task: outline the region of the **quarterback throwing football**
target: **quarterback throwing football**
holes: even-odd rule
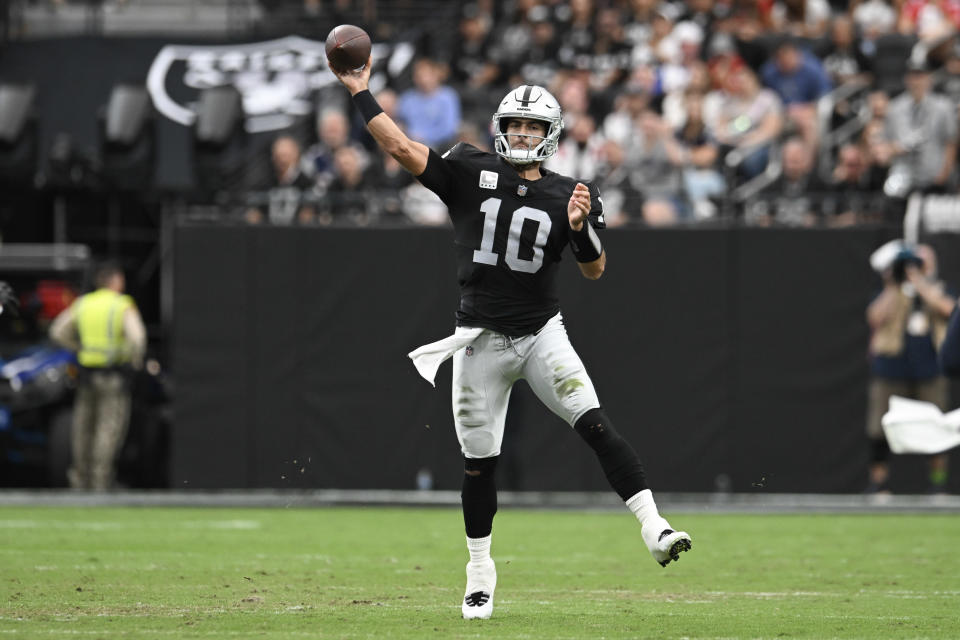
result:
[[[605,270],[606,255],[595,230],[604,228],[602,205],[597,189],[540,167],[555,152],[563,125],[559,103],[544,87],[524,85],[507,93],[493,117],[496,153],[488,153],[461,142],[442,155],[407,137],[377,103],[368,89],[370,61],[360,70],[335,74],[350,92],[375,141],[447,205],[454,229],[460,293],[456,332],[452,336],[420,348],[409,354],[420,373],[432,384],[440,363],[453,357],[453,408],[455,427],[465,461],[462,502],[469,558],[462,610],[463,618],[489,618],[492,613],[497,570],[490,554],[492,523],[498,506],[494,473],[501,447],[508,401],[513,383],[524,378],[541,401],[574,428],[596,454],[609,483],[640,521],[642,538],[656,561],[665,566],[692,546],[689,534],[674,530],[658,512],[637,453],[617,432],[601,405],[589,375],[568,338],[560,311],[556,280],[561,254],[569,243],[583,276],[597,280]]]

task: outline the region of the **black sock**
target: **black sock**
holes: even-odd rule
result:
[[[463,514],[467,538],[481,538],[491,535],[493,518],[497,510],[497,494],[494,473],[498,457],[478,459],[465,458],[465,471],[461,494]]]

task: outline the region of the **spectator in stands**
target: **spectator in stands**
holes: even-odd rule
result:
[[[890,33],[894,28],[897,21],[897,16],[896,12],[888,0],[867,0],[856,5],[852,12],[852,18],[863,39],[872,46],[864,50],[865,55],[872,56],[871,50],[875,47],[875,40],[883,34]]]
[[[490,51],[492,59],[499,67],[501,83],[505,83],[514,86],[519,83],[515,82],[527,51],[532,42],[532,24],[529,18],[530,11],[538,4],[537,0],[517,0],[506,14],[499,21],[493,31],[493,41]]]
[[[455,137],[460,126],[461,118],[460,100],[456,92],[450,87],[443,84],[445,70],[441,64],[428,58],[420,58],[414,64],[413,77],[414,87],[404,92],[400,97],[397,110],[397,115],[406,127],[408,135],[432,148],[445,148]]]
[[[823,66],[833,86],[839,86],[853,82],[866,82],[872,63],[863,53],[857,42],[853,20],[844,15],[838,15],[833,21],[831,28],[831,39],[829,51],[823,61]],[[848,98],[842,98],[834,106],[830,126],[836,128],[856,117],[856,103]]]
[[[603,162],[598,185],[604,201],[604,216],[608,227],[616,227],[642,221],[642,185],[634,184],[636,177],[627,164],[624,148],[616,140],[606,139],[603,148]]]
[[[715,0],[687,0],[682,4],[678,18],[678,23],[689,22],[696,24],[705,35],[709,38],[715,31],[714,27],[719,17],[722,16],[726,9],[719,7]],[[709,40],[703,44],[710,45]]]
[[[559,67],[558,55],[559,51],[559,42],[555,23],[549,19],[549,12],[546,7],[541,5],[530,9],[530,26],[531,42],[523,56],[519,72],[522,83],[544,86],[550,86],[553,82]]]
[[[255,185],[250,194],[249,205],[245,213],[245,220],[251,224],[259,224],[265,221],[278,225],[301,224],[309,224],[315,221],[316,217],[313,188],[315,183],[302,172],[300,144],[293,137],[282,135],[275,139],[271,147],[271,168],[265,180]]]
[[[928,42],[933,41],[960,29],[960,0],[905,0],[900,7],[900,12],[898,20],[898,29],[901,33],[918,35],[921,40]]]
[[[707,56],[707,67],[710,84],[709,90],[721,90],[725,87],[729,74],[746,62],[737,52],[737,46],[733,37],[727,33],[720,33],[713,39],[710,47],[706,50]]]
[[[402,213],[402,202],[400,194],[413,182],[413,178],[390,154],[377,154],[377,157],[381,158],[382,164],[377,172],[379,176],[376,185],[379,190],[377,195],[381,206],[381,221],[386,222],[396,221]]]
[[[853,80],[864,79],[864,75],[869,72],[871,62],[864,54],[858,45],[854,22],[847,15],[838,15],[833,20],[830,30],[830,45],[829,52],[823,60],[823,66],[833,86],[839,86]]]
[[[668,61],[673,53],[673,42],[669,39],[675,25],[675,13],[669,5],[661,4],[653,16],[651,37],[648,42],[648,46],[652,54],[651,64],[660,64]]]
[[[926,59],[912,59],[905,78],[906,91],[890,102],[886,122],[886,136],[892,143],[893,158],[887,184],[888,195],[904,196],[911,191],[917,190],[942,192],[950,182],[955,164],[957,148],[957,109],[944,97],[931,91],[932,83],[930,68]]]
[[[719,197],[726,189],[725,181],[716,167],[719,150],[717,145],[708,132],[703,116],[703,94],[695,90],[688,90],[685,97],[684,109],[686,113],[686,119],[682,126],[675,130],[673,139],[667,146],[671,161],[680,168],[684,192],[691,206],[694,219],[706,219],[714,216],[717,208],[711,199]]]
[[[827,187],[819,178],[814,168],[814,151],[802,138],[794,137],[785,142],[782,149],[782,173],[746,205],[744,218],[748,224],[767,226],[773,224],[796,227],[812,227],[817,225],[822,215],[822,202],[828,191]]]
[[[733,64],[726,75],[723,90],[711,92],[705,99],[704,112],[710,134],[721,146],[721,153],[737,150],[743,157],[740,167],[740,173],[747,178],[759,175],[767,165],[769,154],[769,145],[779,138],[783,130],[783,109],[779,98],[773,91],[761,87],[755,75],[741,60]]]
[[[960,105],[960,52],[957,47],[951,47],[949,52],[945,53],[942,62],[941,70],[936,84],[940,93],[946,97],[953,104]]]
[[[773,3],[770,15],[773,30],[799,37],[814,39],[822,37],[826,34],[831,16],[830,5],[824,0],[778,0]]]
[[[882,292],[867,306],[866,317],[871,330],[870,351],[872,361],[867,431],[871,447],[871,457],[867,493],[889,491],[889,449],[882,430],[881,419],[887,410],[890,396],[894,395],[931,402],[943,410],[949,409],[948,387],[946,379],[941,376],[936,354],[946,337],[948,319],[956,306],[956,299],[937,278],[937,258],[932,248],[924,245],[903,249],[891,244],[892,249],[884,254],[884,246],[870,259],[874,268],[881,273],[884,285]],[[941,454],[930,457],[930,492],[943,492],[947,479],[947,454]]]
[[[657,7],[660,0],[630,0],[624,31],[625,39],[633,48],[632,59],[634,64],[650,64],[653,56],[644,52],[649,52],[649,43],[652,37],[654,16],[657,15]]]
[[[808,51],[802,48],[794,38],[785,38],[776,47],[774,58],[766,63],[760,71],[764,84],[777,93],[786,109],[787,120],[794,126],[809,146],[815,149],[819,146],[816,103],[818,99],[830,91],[831,87],[830,81],[820,61]]]
[[[870,111],[870,118],[865,125],[860,137],[860,141],[867,153],[871,176],[871,182],[878,181],[882,185],[886,178],[893,158],[893,150],[892,141],[887,138],[887,129],[886,122],[889,105],[889,98],[885,92],[877,90],[870,92],[867,98],[867,104]]]
[[[633,184],[639,187],[643,197],[642,218],[645,223],[651,226],[664,226],[674,224],[687,215],[686,208],[682,198],[682,187],[680,171],[674,161],[678,156],[672,128],[649,106],[641,115],[639,128],[636,132],[636,138],[628,150],[627,163],[632,171]]]
[[[668,92],[664,97],[661,106],[662,115],[671,126],[676,129],[684,125],[688,118],[686,107],[689,95],[698,95],[701,99],[712,89],[708,68],[704,62],[697,60],[686,63],[685,68],[688,74],[685,86]]]
[[[590,114],[582,114],[574,122],[571,128],[559,144],[556,152],[545,164],[546,168],[564,175],[577,175],[582,181],[592,181],[598,176],[603,157],[603,135],[597,132],[595,122]]]
[[[571,0],[569,4],[570,18],[560,35],[559,40],[561,44],[558,54],[561,66],[568,69],[589,69],[589,60],[594,48],[595,37],[594,26],[594,16],[595,8],[593,0]]]
[[[726,55],[734,55],[745,62],[752,70],[757,71],[770,58],[770,36],[773,32],[768,20],[764,19],[760,3],[746,2],[738,2],[731,9],[730,15],[717,26],[723,30],[712,39],[710,51],[712,57],[718,51],[726,51]]]
[[[363,227],[379,218],[380,212],[379,190],[384,186],[382,182],[374,178],[371,171],[365,170],[359,150],[349,146],[344,146],[337,150],[334,157],[334,168],[335,176],[330,184],[325,198],[329,215],[323,221],[336,220],[346,221]]]
[[[558,92],[555,94],[562,110],[565,128],[569,131],[581,116],[589,114],[591,107],[589,85],[587,78],[582,74],[566,74],[561,81]]]
[[[847,226],[864,223],[882,221],[883,206],[882,183],[871,170],[869,154],[861,145],[850,143],[841,146],[838,152],[837,163],[832,174],[830,205],[824,207],[826,213],[832,214],[827,223],[831,226]]]
[[[591,73],[590,85],[595,94],[609,97],[613,88],[620,85],[628,76],[631,64],[632,47],[627,40],[621,20],[620,12],[616,8],[608,7],[596,12],[594,37],[588,60]]]
[[[662,42],[660,49],[664,56],[664,61],[659,70],[660,91],[668,96],[672,94],[683,94],[693,79],[695,70],[701,64],[700,55],[700,50],[704,35],[700,27],[691,22],[681,22],[676,24],[667,39]]]
[[[629,145],[633,135],[634,128],[639,126],[640,117],[650,102],[649,96],[643,88],[634,84],[627,86],[621,95],[615,100],[613,109],[605,116],[602,126],[602,131],[605,138],[616,142],[622,149]]]
[[[346,115],[342,110],[335,108],[327,108],[320,113],[318,119],[318,142],[307,149],[303,156],[302,170],[307,176],[313,179],[319,192],[323,194],[334,176],[334,157],[338,149],[356,144],[350,140],[350,124]],[[385,97],[384,106],[385,110],[390,103],[389,97]]]
[[[465,113],[474,109],[489,112],[486,106],[487,94],[496,83],[500,75],[500,68],[493,60],[491,49],[492,45],[491,24],[488,16],[475,4],[469,4],[464,6],[459,27],[459,37],[456,41],[451,63],[451,80],[460,87],[460,93]]]

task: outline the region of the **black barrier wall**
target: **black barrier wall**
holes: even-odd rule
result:
[[[457,297],[451,232],[431,229],[313,229],[183,226],[176,233],[176,306],[174,364],[178,381],[172,474],[174,488],[278,487],[414,488],[418,472],[428,469],[435,488],[458,489],[463,471],[450,411],[450,363],[441,366],[436,390],[418,376],[406,354],[416,347],[452,333]],[[865,306],[880,286],[867,258],[890,234],[879,230],[715,230],[617,230],[604,234],[609,258],[607,273],[597,283],[580,278],[572,259],[562,269],[562,303],[569,334],[592,376],[610,417],[641,453],[654,490],[693,491],[858,492],[864,485],[867,457],[864,429],[867,375]],[[521,382],[515,390],[503,455],[501,487],[528,490],[600,490],[608,488],[593,455],[566,424],[547,412]],[[925,488],[922,460],[905,456],[894,464],[894,488],[902,492]],[[960,286],[960,265],[948,244],[940,247],[945,278]]]

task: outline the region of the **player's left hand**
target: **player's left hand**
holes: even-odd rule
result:
[[[580,231],[591,209],[591,199],[589,190],[587,186],[581,183],[577,183],[568,203],[568,216],[570,227],[575,231]]]

